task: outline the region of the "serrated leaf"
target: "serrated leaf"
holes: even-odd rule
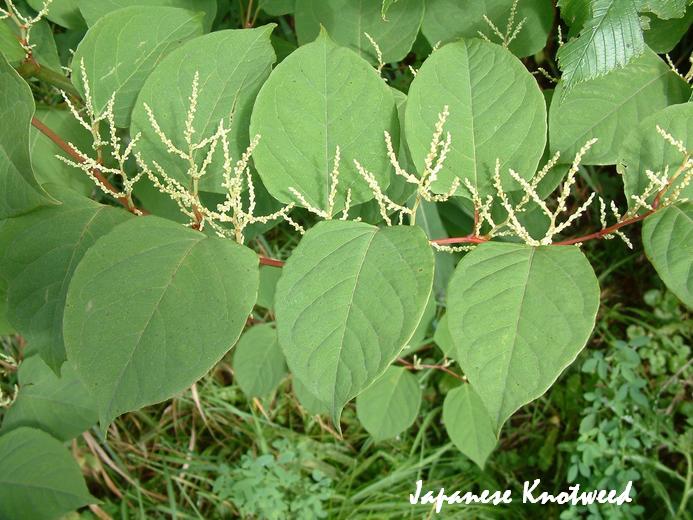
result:
[[[31,356],[21,363],[18,373],[20,390],[17,398],[5,414],[0,432],[5,433],[20,427],[30,427],[42,430],[62,441],[68,441],[76,437],[96,423],[98,419],[96,405],[69,362],[64,364],[59,378],[38,356]]]
[[[98,501],[89,495],[79,467],[62,443],[43,431],[30,428],[19,428],[0,436],[0,518],[15,519],[52,520],[83,506]]]
[[[646,48],[638,14],[634,0],[591,0],[592,17],[585,21],[579,36],[563,45],[557,52],[557,59],[562,72],[562,82],[566,91],[580,83],[606,74],[615,69],[623,67],[634,57],[643,53]]]
[[[633,207],[635,203],[632,195],[642,195],[650,182],[645,172],[649,170],[653,172],[664,172],[668,167],[669,175],[673,175],[686,159],[677,148],[663,138],[657,131],[658,126],[669,133],[689,150],[693,149],[693,103],[683,103],[668,107],[653,114],[646,118],[629,133],[620,150],[618,164],[618,169],[623,175],[624,189],[629,207]],[[693,199],[693,185],[689,185],[681,191],[681,198]],[[684,176],[680,175],[669,189],[669,194],[680,184]],[[652,195],[646,199],[651,203],[656,195]]]
[[[518,244],[492,242],[481,245],[462,259],[451,281],[448,296],[448,324],[456,346],[456,358],[485,405],[498,431],[507,418],[520,407],[542,395],[581,351],[591,333],[599,304],[599,285],[590,264],[580,250],[572,246],[554,246],[534,247]]]
[[[99,204],[78,195],[66,192],[59,196],[63,202],[61,206],[46,208],[16,219],[11,223],[17,230],[0,259],[0,268],[8,281],[7,295],[10,321],[18,331],[22,333],[30,347],[38,350],[43,360],[58,374],[65,357],[63,338],[63,311],[71,277],[85,253],[99,237],[109,232],[112,228],[128,219],[131,215],[122,210]]]
[[[449,116],[444,130],[452,135],[451,149],[432,189],[439,193],[447,193],[455,177],[468,180],[477,187],[482,197],[495,192],[491,184],[496,162],[499,158],[502,175],[508,186],[513,182],[508,172],[510,167],[528,179],[533,175],[544,150],[546,138],[546,107],[543,97],[535,80],[520,61],[502,47],[480,40],[465,40],[447,45],[433,53],[424,63],[410,87],[406,111],[406,134],[413,161],[418,171],[422,171],[439,116],[445,106],[449,106]],[[470,198],[468,190],[462,186],[457,193]]]
[[[47,18],[51,21],[59,25],[68,29],[78,29],[84,27],[84,21],[79,11],[78,4],[78,0],[52,0],[48,9]],[[45,4],[45,0],[27,0],[27,3],[37,12],[41,10]]]
[[[261,398],[268,397],[277,387],[288,373],[283,353],[278,343],[276,328],[271,324],[260,324],[250,328],[242,335],[234,351],[233,362],[234,374],[237,382],[244,394],[250,398],[256,397]]]
[[[427,0],[425,15],[422,28],[423,33],[432,46],[438,43],[446,43],[462,38],[477,38],[480,31],[495,43],[502,43],[482,16],[486,15],[502,32],[506,31],[514,0]],[[514,22],[515,26],[524,19],[524,24],[517,36],[510,44],[509,49],[519,57],[530,56],[542,50],[545,46],[553,24],[553,9],[550,2],[543,0],[520,0],[517,6],[517,12]]]
[[[433,254],[423,231],[414,227],[395,227],[380,229],[364,223],[344,221],[323,221],[308,231],[287,262],[277,288],[276,312],[279,341],[292,374],[306,386],[311,393],[329,402],[333,422],[338,426],[341,412],[345,404],[367,387],[384,372],[413,334],[422,316],[431,291],[434,266]]]
[[[196,133],[194,138],[198,141],[215,133],[222,119],[229,129],[230,153],[237,161],[249,143],[248,129],[252,108],[259,90],[269,75],[276,58],[269,36],[276,25],[271,24],[254,29],[218,31],[189,41],[165,57],[146,80],[139,94],[132,116],[131,134],[143,134],[137,148],[144,161],[150,164],[155,161],[171,176],[186,186],[189,181],[189,162],[169,153],[152,126],[144,107],[145,103],[150,106],[163,132],[179,149],[187,151],[185,140],[186,122],[194,76],[199,75],[199,94],[194,123]],[[226,193],[223,183],[223,153],[216,153],[209,168],[209,173],[200,179],[200,189],[211,192]],[[195,152],[196,161],[200,166],[207,156],[208,148]],[[172,83],[180,88],[170,89]]]
[[[32,92],[28,85],[7,62],[0,54],[0,120],[13,123],[0,125],[0,219],[15,216],[54,202],[41,188],[34,177],[29,150],[29,141],[31,122],[35,110]]]
[[[296,29],[299,45],[314,41],[323,26],[338,44],[352,49],[358,54],[372,63],[378,64],[376,49],[365,34],[370,35],[380,48],[385,63],[396,62],[405,58],[410,51],[418,34],[424,15],[424,0],[400,0],[389,8],[386,19],[382,18],[385,8],[376,1],[366,0],[355,1],[349,0],[297,0],[295,13]]]
[[[68,358],[97,402],[102,429],[122,413],[165,400],[184,390],[210,370],[235,343],[255,302],[258,283],[258,258],[252,251],[229,240],[213,238],[158,217],[139,217],[119,226],[98,241],[87,253],[75,272],[68,292],[64,323],[65,342]]]
[[[205,13],[204,22],[205,31],[210,31],[217,12],[217,0],[79,0],[79,8],[89,28],[97,22],[101,17],[111,12],[122,8],[134,6],[152,6],[173,7],[185,9],[195,12],[200,11]]]
[[[665,20],[683,17],[686,11],[687,5],[691,2],[688,0],[635,0],[638,11],[642,12],[644,11],[653,13],[659,18]]]
[[[457,448],[482,469],[488,457],[494,449],[497,443],[496,427],[483,402],[477,393],[470,384],[464,384],[452,390],[446,395],[443,406],[443,421],[448,435]]]
[[[315,207],[326,210],[336,147],[341,148],[341,162],[338,195],[334,212],[340,212],[343,207],[347,189],[352,188],[352,202],[356,204],[373,199],[373,194],[354,166],[354,158],[375,175],[384,190],[388,185],[390,168],[382,131],[391,131],[395,143],[399,138],[397,116],[394,98],[389,88],[370,65],[351,51],[336,45],[324,32],[315,42],[302,46],[277,66],[259,93],[252,113],[250,134],[263,136],[253,156],[261,179],[271,195],[282,202],[299,202],[288,188],[293,187],[303,194],[308,202]]]
[[[685,202],[667,207],[656,212],[645,219],[642,231],[643,243],[647,256],[666,285],[676,296],[690,308],[693,308],[693,202]]]
[[[387,369],[383,375],[357,397],[356,402],[357,415],[360,422],[376,442],[394,438],[411,426],[417,417],[421,402],[422,394],[417,377],[404,368],[391,366]]]
[[[563,81],[559,82],[552,100],[549,115],[550,145],[552,152],[561,151],[561,161],[570,163],[579,149],[591,138],[599,138],[597,142],[583,158],[582,164],[589,165],[616,164],[621,146],[634,124],[669,105],[684,102],[690,93],[690,89],[683,80],[674,74],[667,65],[650,49],[641,56],[631,61],[626,67],[612,72],[606,76],[577,85],[563,95]]]
[[[131,112],[138,94],[148,76],[163,57],[186,41],[203,33],[203,14],[171,7],[134,6],[111,12],[102,17],[89,29],[77,48],[72,62],[75,73],[72,81],[83,96],[85,91],[80,72],[80,65],[83,59],[91,90],[95,110],[98,114],[103,111],[112,95],[115,94],[115,120],[118,127],[129,127]]]

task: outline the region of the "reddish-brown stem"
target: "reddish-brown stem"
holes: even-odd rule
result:
[[[85,161],[81,154],[74,149],[54,132],[39,120],[35,116],[30,123],[76,161],[83,164]],[[132,201],[125,197],[117,195],[117,191],[113,185],[96,169],[92,169],[92,174],[113,196],[117,201],[132,213],[146,213],[136,208]]]
[[[654,213],[656,210],[651,210],[643,214],[617,223],[594,233],[575,238],[554,243],[553,245],[572,245],[595,239],[601,239],[610,234],[624,227],[643,220],[648,216]]]
[[[480,244],[489,241],[489,239],[485,237],[477,236],[472,234],[465,236],[431,240],[430,242],[440,245],[461,244],[467,243],[474,244]]]
[[[408,369],[410,370],[423,369],[430,369],[439,370],[444,372],[466,383],[466,379],[443,365],[437,365],[423,364],[415,365],[408,361],[403,358],[399,357],[397,361]]]
[[[283,267],[285,263],[283,261],[271,258],[261,255],[259,255],[261,265],[264,265],[276,267]]]

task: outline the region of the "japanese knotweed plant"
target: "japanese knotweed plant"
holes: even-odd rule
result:
[[[615,21],[616,2],[577,20],[569,7],[560,12],[573,31],[558,52],[567,77],[545,91],[518,58],[538,53],[545,45],[555,12],[549,2],[497,0],[482,3],[422,0],[347,3],[336,0],[298,0],[293,10],[299,46],[278,63],[270,38],[276,25],[210,32],[217,2],[142,2],[119,8],[92,0],[78,6],[89,28],[70,58],[71,77],[41,72],[51,46],[29,37],[44,18],[70,28],[70,9],[53,14],[47,2],[30,16],[10,2],[1,12],[17,39],[0,40],[0,265],[3,320],[26,341],[27,359],[19,363],[17,395],[0,397],[6,411],[0,437],[0,517],[51,517],[92,501],[73,461],[60,445],[97,423],[105,436],[117,416],[171,398],[196,384],[237,344],[233,361],[236,379],[248,397],[268,397],[289,372],[297,397],[308,412],[328,415],[339,432],[341,411],[355,398],[358,419],[377,441],[395,437],[416,421],[422,396],[418,370],[444,371],[457,384],[444,398],[441,417],[453,443],[482,468],[505,422],[519,408],[542,395],[583,349],[591,334],[599,307],[600,285],[581,244],[618,237],[629,248],[642,247],[664,282],[687,306],[693,305],[692,245],[693,108],[689,74],[682,76],[648,46],[607,74],[578,72],[573,49],[595,44],[584,37]],[[420,29],[434,49],[412,76],[407,94],[387,84],[394,74],[409,74],[408,66],[392,67],[409,53]],[[579,180],[587,171],[605,176],[609,165],[616,165],[625,195],[611,201]],[[440,363],[423,363],[418,353],[439,305],[447,310],[435,320],[435,341],[442,351]],[[448,237],[437,210],[453,208],[466,232]],[[27,485],[51,490],[42,501],[28,499]],[[573,231],[591,216],[594,229],[584,235]],[[637,223],[642,223],[642,240],[632,240]],[[267,1],[262,9],[285,12]],[[559,74],[549,61],[546,76]]]

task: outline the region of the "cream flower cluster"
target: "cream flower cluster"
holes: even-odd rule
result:
[[[14,21],[20,32],[20,43],[25,52],[25,58],[31,57],[34,46],[30,42],[32,28],[47,15],[50,6],[54,0],[44,0],[41,8],[34,17],[24,16],[16,6],[13,0],[5,0],[6,8],[0,8],[0,20],[5,19],[10,19]]]

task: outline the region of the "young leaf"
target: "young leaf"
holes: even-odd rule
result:
[[[0,432],[4,433],[24,426],[40,429],[63,441],[70,441],[95,424],[98,420],[96,405],[92,397],[79,378],[69,362],[64,364],[59,378],[38,356],[34,355],[24,360],[20,365],[18,373],[20,389],[17,399],[6,412]]]
[[[274,197],[283,202],[300,202],[288,188],[297,189],[313,207],[327,210],[336,149],[340,146],[341,158],[339,183],[334,212],[342,211],[348,187],[352,189],[352,202],[356,204],[373,199],[373,194],[352,163],[355,158],[376,177],[383,189],[387,188],[390,167],[383,135],[384,130],[390,130],[396,143],[399,138],[395,101],[390,89],[369,64],[351,51],[337,45],[323,32],[315,42],[301,47],[278,65],[260,91],[252,114],[250,134],[263,136],[254,154],[255,164],[265,186]]]
[[[115,94],[115,122],[118,127],[128,127],[130,120],[130,115],[139,91],[150,73],[163,57],[186,41],[203,33],[202,20],[204,14],[171,7],[134,6],[111,12],[99,19],[89,30],[75,51],[73,62],[75,87],[84,95],[85,91],[80,71],[80,65],[83,59],[96,113],[102,113],[111,96]]]
[[[649,49],[643,55],[631,61],[626,67],[612,72],[606,76],[577,85],[563,95],[565,87],[563,81],[559,83],[553,96],[549,113],[550,144],[552,152],[560,151],[564,162],[570,162],[576,153],[589,139],[596,138],[600,139],[583,158],[582,164],[591,165],[615,164],[622,144],[635,123],[669,105],[684,102],[691,91],[684,81],[672,72],[667,64]]]
[[[0,518],[15,519],[52,520],[83,506],[98,501],[90,496],[79,467],[66,448],[60,442],[43,431],[22,427],[0,436]]]
[[[59,25],[68,29],[79,29],[84,27],[84,21],[79,11],[78,4],[79,0],[51,0],[46,17],[51,21]],[[27,3],[37,12],[41,10],[45,4],[45,0],[27,0]]]
[[[143,133],[137,147],[146,163],[156,161],[171,176],[185,185],[189,184],[188,162],[169,153],[151,124],[144,103],[150,107],[162,131],[181,150],[188,151],[185,140],[187,116],[194,77],[198,73],[199,93],[193,126],[199,139],[214,134],[221,120],[225,120],[225,127],[231,129],[229,137],[231,155],[237,161],[249,144],[248,129],[252,108],[259,90],[269,75],[276,58],[269,36],[276,25],[272,24],[254,29],[218,31],[189,41],[165,57],[146,80],[138,97],[132,116],[131,134]],[[222,174],[223,154],[217,152],[207,174],[200,179],[200,190],[225,193]],[[205,148],[194,152],[198,166],[202,164],[209,151]],[[171,83],[179,88],[170,88]]]
[[[494,449],[497,443],[496,427],[483,402],[475,390],[470,384],[464,384],[452,390],[446,395],[443,406],[443,422],[450,438],[457,448],[482,469],[488,457]]]
[[[185,9],[195,12],[200,11],[204,13],[204,26],[206,32],[210,31],[217,12],[217,0],[79,0],[79,8],[89,28],[96,23],[101,17],[113,11],[123,8],[133,6],[156,6],[173,7]]]
[[[462,38],[476,38],[482,33],[495,43],[502,43],[490,26],[484,19],[484,14],[503,34],[507,31],[514,0],[427,0],[422,32],[431,45],[450,42]],[[519,57],[529,56],[537,53],[545,47],[553,24],[553,9],[550,2],[543,0],[519,0],[517,10],[509,36],[511,36],[518,24],[524,20],[519,32],[509,46],[510,51]]]
[[[235,343],[255,302],[258,283],[258,258],[252,251],[229,240],[213,238],[157,217],[139,217],[119,226],[102,238],[89,250],[76,270],[69,288],[64,321],[64,335],[68,358],[96,400],[102,429],[122,413],[165,400],[184,390],[210,370]]]
[[[277,340],[277,332],[272,324],[260,324],[252,327],[242,335],[234,351],[233,362],[234,374],[238,384],[246,396],[262,398],[267,397],[275,390],[287,374],[286,362]]]
[[[26,83],[0,54],[0,121],[4,122],[0,127],[0,219],[15,216],[47,204],[54,202],[42,189],[34,178],[29,151],[29,139],[31,122],[34,112],[33,96],[29,87]]]
[[[309,230],[287,262],[277,287],[276,312],[279,341],[292,374],[314,394],[329,403],[333,421],[337,427],[343,406],[380,376],[407,343],[421,319],[432,288],[434,261],[432,251],[422,230],[415,227],[394,227],[380,229],[363,223],[344,221],[324,221]]]
[[[8,282],[7,296],[9,307],[9,319],[16,329],[22,333],[31,347],[38,350],[43,360],[58,374],[65,357],[63,337],[63,312],[69,284],[73,274],[83,256],[99,237],[109,232],[113,227],[129,218],[130,214],[122,210],[99,204],[78,195],[65,192],[59,196],[64,203],[60,206],[43,209],[14,220],[11,225],[16,228],[11,242],[7,244],[4,254],[0,256],[0,268]]]
[[[295,15],[297,36],[300,44],[314,41],[323,26],[338,44],[350,48],[376,65],[379,60],[375,49],[367,34],[376,42],[382,53],[382,58],[385,63],[396,62],[404,59],[411,49],[421,26],[424,13],[424,0],[400,0],[389,8],[386,20],[382,15],[384,7],[376,1],[326,0],[297,0]]]
[[[422,394],[417,377],[404,368],[390,366],[381,377],[359,395],[356,400],[356,407],[358,419],[376,442],[394,438],[412,425],[417,417],[421,402]]]
[[[492,178],[498,158],[504,182],[513,183],[507,169],[512,168],[526,178],[533,174],[543,153],[546,139],[546,106],[536,81],[519,60],[502,47],[480,40],[465,40],[447,45],[433,53],[423,64],[410,88],[406,111],[406,136],[413,160],[418,170],[422,172],[439,115],[448,106],[449,116],[444,129],[452,135],[451,149],[433,187],[434,192],[443,193],[448,191],[455,177],[468,180],[477,187],[482,197],[493,192]],[[467,188],[460,187],[459,195],[469,196]]]
[[[448,324],[456,346],[456,358],[485,405],[498,431],[506,419],[520,407],[543,394],[583,348],[592,331],[599,303],[599,285],[590,264],[580,250],[572,246],[531,247],[527,245],[495,242],[481,245],[462,259],[450,283],[448,303]]]
[[[562,72],[562,81],[565,91],[582,82],[604,75],[613,70],[625,66],[632,58],[641,54],[646,50],[639,18],[634,0],[591,0],[592,17],[586,20],[578,38],[565,43],[558,51],[557,56]]]
[[[647,256],[666,285],[677,297],[689,307],[693,309],[693,202],[684,202],[658,211],[645,219],[642,231],[643,243]]]
[[[619,171],[623,174],[624,188],[628,203],[631,207],[636,203],[631,196],[642,194],[650,182],[645,172],[649,170],[653,172],[664,172],[667,167],[671,177],[681,165],[683,160],[681,152],[656,131],[658,126],[676,139],[681,141],[687,150],[693,150],[693,103],[683,103],[665,108],[646,118],[633,130],[629,133],[620,150],[618,164]],[[681,193],[681,198],[693,199],[693,185],[689,184]],[[669,190],[673,191],[684,176],[680,175]],[[653,196],[647,201],[652,203]]]

